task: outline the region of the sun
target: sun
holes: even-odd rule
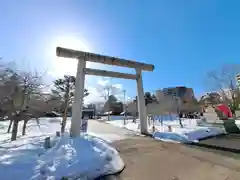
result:
[[[65,36],[61,36],[54,38],[51,43],[51,49],[50,47],[51,55],[53,58],[51,62],[51,67],[49,67],[50,71],[50,74],[54,76],[61,76],[65,74],[74,75],[76,75],[77,65],[77,60],[74,59],[62,58],[56,56],[56,47],[58,47],[58,46],[72,49],[84,51],[89,52],[90,50],[89,46],[87,44],[82,38],[78,38]]]

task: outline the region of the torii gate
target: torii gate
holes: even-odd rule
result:
[[[70,132],[73,137],[80,135],[80,127],[82,123],[81,116],[82,118],[83,97],[84,93],[85,75],[90,75],[111,77],[136,80],[137,82],[138,109],[140,120],[140,130],[142,134],[148,134],[147,121],[146,109],[145,104],[144,93],[142,79],[142,71],[154,71],[154,65],[137,62],[114,57],[106,56],[87,52],[74,50],[60,47],[56,47],[56,53],[58,57],[73,58],[78,59],[78,64],[76,78],[75,90],[74,101],[72,107],[72,119]],[[123,67],[133,68],[136,70],[136,74],[130,74],[111,71],[102,70],[86,68],[86,61],[105,64],[109,65],[113,65]]]

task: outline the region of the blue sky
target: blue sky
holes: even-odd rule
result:
[[[55,58],[55,45],[74,44],[74,47],[80,44],[82,48],[95,53],[101,53],[106,55],[117,56],[144,62],[154,64],[156,68],[154,72],[146,72],[143,76],[145,91],[152,91],[159,88],[182,85],[194,88],[195,93],[199,95],[208,90],[206,85],[204,85],[204,76],[208,70],[217,68],[223,64],[240,62],[240,13],[239,9],[240,5],[240,1],[234,0],[229,1],[223,0],[134,0],[123,0],[119,1],[103,0],[73,0],[69,1],[59,0],[53,0],[49,1],[45,0],[38,1],[28,0],[2,0],[0,8],[0,55],[5,60],[13,60],[18,63],[21,68],[36,68],[40,71],[48,70],[50,74],[61,74],[67,69],[74,72],[74,65],[69,65],[75,60],[67,60],[63,63],[58,63],[64,60]],[[112,82],[120,84],[127,90],[128,96],[132,96],[136,93],[135,82],[127,80],[113,79]],[[99,78],[94,77],[87,80],[92,87]],[[125,72],[132,72],[134,71],[121,68],[117,68],[109,67],[112,69]]]

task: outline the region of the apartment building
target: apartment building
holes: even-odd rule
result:
[[[162,91],[165,96],[174,96],[182,100],[183,101],[190,101],[194,99],[195,99],[194,93],[192,88],[188,88],[184,86],[177,86],[179,87],[174,87],[164,88]]]
[[[158,105],[156,105],[155,110],[157,107],[160,113],[160,109],[163,112],[174,112],[178,111],[187,112],[200,112],[201,110],[199,106],[195,105],[192,104],[193,100],[197,100],[196,99],[192,88],[188,88],[183,86],[179,87],[175,87],[165,88],[162,90],[157,90],[156,93],[156,97],[158,101]],[[154,111],[154,104],[150,104],[148,108],[147,109],[151,111]]]
[[[239,89],[240,87],[240,73],[236,75],[236,84]]]

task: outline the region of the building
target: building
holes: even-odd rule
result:
[[[169,88],[165,88],[162,90],[157,90],[156,93],[156,97],[158,102],[154,104],[153,103],[148,105],[147,108],[147,112],[151,114],[155,114],[158,113],[162,114],[167,113],[176,113],[180,111],[185,113],[192,112],[199,112],[201,111],[200,106],[196,103],[197,101],[194,95],[193,89],[192,88],[182,87],[173,87]]]
[[[192,100],[195,99],[194,93],[192,88],[188,88],[183,86],[180,86],[176,87],[165,88],[161,91],[163,92],[165,96],[174,96],[178,98],[183,101],[186,101],[187,102]]]
[[[236,84],[239,89],[240,87],[240,73],[236,75]]]

